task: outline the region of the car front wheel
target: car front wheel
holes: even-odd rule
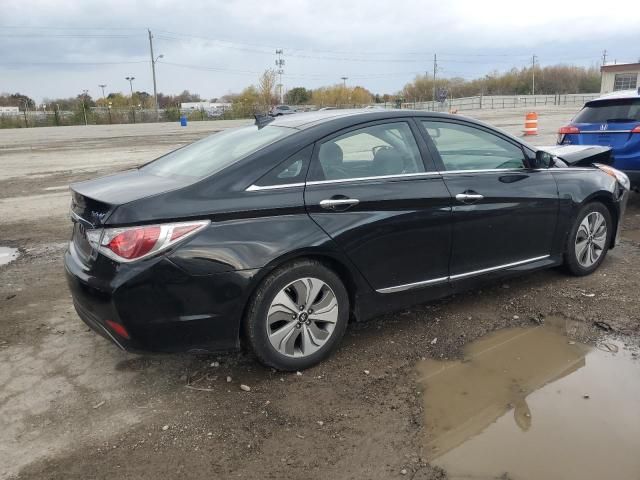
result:
[[[287,265],[276,270],[267,277],[258,288],[250,302],[244,322],[245,336],[255,354],[263,364],[282,370],[301,370],[314,365],[326,358],[336,349],[348,323],[349,309],[349,300],[347,292],[341,280],[334,272],[318,262],[310,260],[300,260]]]
[[[578,276],[588,275],[597,269],[604,259],[607,253],[611,239],[612,231],[612,217],[606,206],[599,202],[594,202],[586,205],[581,209],[569,234],[565,251],[565,265],[569,272]]]

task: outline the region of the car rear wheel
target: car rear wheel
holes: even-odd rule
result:
[[[317,261],[304,260],[294,262],[278,269],[269,275],[262,283],[251,299],[244,324],[246,338],[255,354],[263,364],[282,370],[301,370],[314,365],[326,358],[336,349],[348,323],[349,309],[349,297],[343,284],[335,273]]]
[[[573,227],[568,237],[565,252],[565,265],[568,271],[574,275],[581,276],[590,274],[598,268],[607,254],[612,234],[612,222],[611,215],[606,206],[599,202],[594,202],[586,205],[580,210]]]

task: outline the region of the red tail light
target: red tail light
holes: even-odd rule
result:
[[[160,227],[156,226],[144,227],[126,230],[118,234],[110,240],[107,246],[114,253],[120,257],[127,259],[134,259],[145,255],[151,251],[156,244],[161,232]]]
[[[635,127],[634,127],[631,132],[632,133],[640,133],[640,125]]]
[[[211,223],[207,221],[186,222],[143,226],[138,226],[106,229],[101,232],[97,230],[91,231],[91,236],[101,238],[96,246],[101,253],[119,262],[128,262],[141,259],[165,250],[177,242],[185,239],[195,234]]]
[[[110,320],[106,320],[105,323],[109,326],[111,330],[117,334],[119,336],[123,338],[127,339],[131,338],[128,332],[124,326],[114,321]]]
[[[574,126],[568,125],[570,126],[565,126],[561,127],[558,131],[558,134],[562,135],[571,134],[579,134],[580,132],[579,128]]]

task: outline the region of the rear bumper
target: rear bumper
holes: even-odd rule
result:
[[[64,261],[67,280],[78,316],[92,329],[124,350],[135,352],[147,351],[156,352],[209,352],[231,350],[239,348],[239,330],[244,307],[249,295],[249,287],[256,272],[252,270],[206,275],[190,275],[164,257],[156,258],[131,264],[118,264],[101,256],[89,269],[80,262],[71,247],[65,254]],[[107,319],[125,326],[130,338],[124,338],[108,326]]]

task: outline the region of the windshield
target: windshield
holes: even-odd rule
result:
[[[611,100],[591,102],[587,103],[583,109],[578,113],[574,120],[574,123],[596,123],[619,122],[633,122],[640,121],[640,99],[618,99],[616,100]]]
[[[203,178],[217,172],[260,149],[296,132],[295,129],[273,126],[267,126],[259,130],[256,125],[246,127],[231,129],[215,134],[166,155],[142,167],[141,170],[164,177],[179,176],[198,178]]]

